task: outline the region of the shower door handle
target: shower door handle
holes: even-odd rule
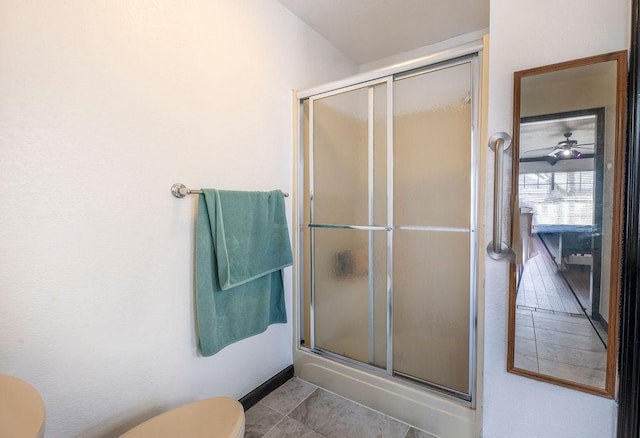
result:
[[[489,148],[494,151],[494,190],[493,219],[493,227],[492,240],[487,247],[487,252],[490,257],[495,260],[500,260],[508,256],[511,252],[509,245],[502,240],[503,199],[504,165],[504,156],[511,145],[511,138],[506,132],[500,132],[491,136],[489,140]]]

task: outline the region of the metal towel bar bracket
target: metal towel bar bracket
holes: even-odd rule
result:
[[[511,138],[506,132],[498,132],[490,137],[488,147],[495,152],[494,160],[495,165],[494,170],[494,193],[493,216],[493,232],[492,236],[493,240],[487,245],[487,252],[490,257],[495,260],[500,260],[510,255],[511,251],[507,243],[502,241],[503,195],[504,169],[504,155],[511,145]]]
[[[180,183],[176,183],[171,186],[171,192],[175,197],[179,198],[183,198],[187,195],[195,194],[199,194],[204,193],[199,189],[188,189],[185,185]],[[289,193],[284,193],[284,197],[289,197]]]

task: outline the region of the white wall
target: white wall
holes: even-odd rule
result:
[[[193,247],[195,196],[179,200],[169,194],[171,183],[182,182],[191,188],[208,187],[260,190],[279,188],[291,192],[292,158],[291,89],[307,87],[355,73],[358,67],[274,0],[122,0],[106,2],[4,0],[0,6],[0,258],[0,373],[16,375],[30,382],[41,392],[47,409],[47,437],[112,436],[150,416],[188,401],[223,394],[240,397],[291,363],[291,325],[274,325],[265,333],[233,345],[209,359],[197,356],[194,324]],[[290,272],[285,273],[287,306],[291,317]]]
[[[509,0],[491,0],[491,26],[489,109],[489,134],[499,131],[512,132],[512,115],[513,71],[624,49],[628,47],[630,19],[628,0],[594,0],[586,2],[579,0],[523,0],[516,2]],[[496,262],[486,258],[486,302],[483,418],[484,436],[488,438],[514,437],[601,437],[615,436],[616,405],[613,401],[506,373],[507,295],[507,262]],[[492,198],[488,196],[486,210],[487,214],[486,223],[490,226]],[[487,181],[492,181],[492,165],[488,165]],[[485,234],[490,241],[490,227]],[[563,31],[567,25],[571,26],[570,30]],[[492,161],[492,153],[487,158]]]

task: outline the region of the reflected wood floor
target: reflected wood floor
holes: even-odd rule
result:
[[[245,438],[331,438],[358,437],[367,438],[371,437],[386,438],[436,438],[435,436],[411,427],[404,423],[294,377],[271,393],[246,412],[245,429]]]
[[[518,308],[527,308],[533,310],[539,309],[570,314],[583,314],[582,310],[577,302],[564,278],[558,273],[556,264],[538,237],[531,240],[536,255],[527,260],[524,267],[518,290],[516,302]]]
[[[590,288],[590,280],[591,274],[589,266],[582,266],[578,267],[572,267],[563,272],[562,274],[573,290],[576,294],[579,300],[581,306],[587,309],[591,309]]]

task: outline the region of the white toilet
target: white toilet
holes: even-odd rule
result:
[[[179,437],[202,438],[244,438],[245,422],[243,406],[233,398],[223,397],[216,397],[187,404],[154,417],[139,425],[122,435],[121,438],[172,438]]]
[[[44,434],[45,418],[45,410],[43,401],[39,394],[32,386],[18,378],[6,375],[0,375],[0,437],[42,438]]]

